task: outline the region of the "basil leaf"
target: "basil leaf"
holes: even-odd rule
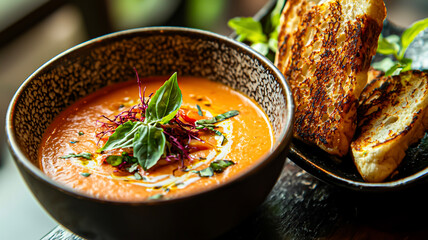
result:
[[[226,168],[230,166],[236,164],[232,161],[228,160],[214,160],[210,165],[214,172],[219,173],[223,172]]]
[[[390,69],[385,72],[385,76],[398,75],[401,70],[401,64],[399,63],[397,63],[393,65]]]
[[[280,18],[282,10],[285,4],[285,0],[278,0],[273,10],[272,11],[270,18],[272,26],[279,26],[280,22]]]
[[[113,166],[117,166],[121,164],[123,162],[123,158],[124,157],[115,155],[111,155],[109,156],[104,160],[107,162],[107,163]]]
[[[400,38],[400,37],[396,35],[391,35],[385,38],[384,39],[382,35],[379,36],[377,51],[378,53],[386,55],[392,54],[395,56],[397,56],[400,49],[400,44],[399,46]]]
[[[134,135],[143,124],[142,122],[137,121],[135,122],[129,121],[117,127],[114,133],[110,136],[108,140],[103,147],[97,150],[97,152],[100,152],[106,150],[110,150],[120,148],[125,148],[132,147],[133,143]]]
[[[230,27],[235,30],[237,34],[242,36],[240,40],[242,40],[240,41],[246,40],[250,41],[254,43],[262,42],[266,42],[267,38],[263,31],[261,23],[255,20],[251,17],[235,17],[237,18],[230,19],[228,22],[229,27]]]
[[[159,88],[151,99],[146,112],[146,118],[145,122],[148,123],[158,121],[162,124],[169,122],[177,113],[182,103],[182,94],[177,81],[177,73],[175,73]]]
[[[400,71],[403,72],[411,70],[411,67],[413,60],[408,58],[404,58],[400,60],[400,62],[402,66],[403,69]]]
[[[426,28],[428,27],[428,18],[425,18],[425,19],[418,21],[414,23],[408,28],[405,30],[401,36],[401,47],[402,47],[399,54],[399,59],[403,59],[405,52],[410,44],[418,34]]]
[[[223,121],[227,119],[235,116],[239,114],[239,111],[235,110],[231,110],[231,111],[226,112],[222,114],[221,114],[209,119],[204,119],[196,121],[196,125],[211,124],[217,123]]]
[[[62,159],[75,158],[80,158],[78,157],[84,158],[90,160],[92,159],[92,155],[91,153],[83,152],[82,153],[76,154],[72,153],[64,156],[59,157]]]
[[[142,166],[144,170],[148,170],[156,164],[164,152],[165,145],[166,139],[163,133],[163,129],[159,128],[149,125],[142,125],[139,129],[139,131],[135,134],[133,146],[134,156],[138,159],[138,163]]]

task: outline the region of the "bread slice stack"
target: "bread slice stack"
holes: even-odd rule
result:
[[[282,14],[278,43],[278,50],[275,61],[276,65],[284,75],[291,85],[296,105],[295,113],[294,136],[306,142],[317,145],[328,153],[340,156],[346,155],[356,128],[357,110],[359,96],[367,81],[367,73],[372,57],[376,51],[378,38],[383,26],[383,21],[386,15],[386,10],[382,0],[288,0]]]
[[[428,73],[417,71],[408,71],[397,76],[387,77],[382,76],[373,80],[364,88],[360,102],[362,102],[358,109],[358,129],[354,140],[351,145],[354,162],[363,179],[368,182],[379,182],[383,181],[392,174],[405,156],[405,152],[410,145],[418,141],[423,137],[428,125]]]

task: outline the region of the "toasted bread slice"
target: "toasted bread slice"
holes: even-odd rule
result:
[[[355,164],[358,170],[365,181],[372,182],[380,182],[385,180],[397,167],[405,155],[408,146],[416,142],[423,137],[425,132],[428,128],[428,73],[417,71],[408,71],[397,76],[389,77],[381,77],[374,80],[373,85],[379,85],[373,89],[369,84],[363,91],[364,98],[358,109],[359,126],[354,140],[351,145],[352,153]]]
[[[359,96],[367,81],[367,73],[372,57],[376,51],[378,38],[383,26],[383,21],[386,15],[386,11],[383,0],[288,0],[282,13],[277,52],[275,63],[290,83],[296,104],[295,113],[294,136],[307,142],[315,144],[329,153],[342,156],[348,152],[350,143],[355,131],[356,123],[356,114]]]

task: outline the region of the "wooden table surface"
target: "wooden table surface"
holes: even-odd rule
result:
[[[369,193],[353,192],[326,184],[318,180],[304,171],[289,160],[287,160],[280,178],[276,185],[263,204],[238,226],[222,236],[218,239],[354,239],[428,239],[428,202],[427,185],[421,185],[411,189],[399,192],[379,193]],[[41,240],[55,239],[62,240],[78,240],[82,239],[57,226]]]

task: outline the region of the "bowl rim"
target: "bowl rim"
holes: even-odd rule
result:
[[[247,177],[255,173],[260,168],[267,164],[283,152],[288,150],[287,148],[291,142],[294,119],[294,101],[289,83],[273,63],[264,56],[243,43],[219,34],[203,30],[184,27],[172,27],[156,26],[154,27],[146,27],[124,30],[111,33],[83,42],[60,53],[36,69],[20,86],[15,93],[10,102],[6,114],[6,135],[9,149],[16,163],[22,166],[35,177],[43,181],[55,189],[77,198],[81,198],[106,204],[123,205],[149,205],[170,204],[176,202],[185,201],[196,196],[205,195],[226,187]],[[21,148],[15,137],[15,133],[13,119],[17,101],[34,77],[51,65],[72,53],[89,46],[99,44],[106,40],[119,39],[128,35],[137,34],[143,34],[149,32],[155,32],[158,34],[162,34],[166,32],[176,32],[182,34],[194,34],[200,37],[206,37],[233,46],[241,51],[253,56],[264,65],[268,66],[272,72],[272,74],[277,76],[277,82],[283,90],[284,96],[287,102],[286,107],[286,119],[283,130],[275,140],[275,143],[270,152],[265,154],[248,168],[241,171],[227,180],[226,182],[196,192],[173,198],[147,199],[140,201],[122,201],[97,198],[68,186],[62,184],[49,177],[29,160],[21,150]]]

